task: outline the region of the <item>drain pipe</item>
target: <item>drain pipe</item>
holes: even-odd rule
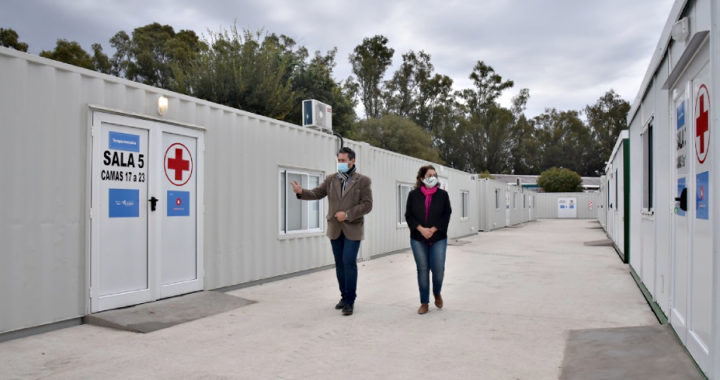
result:
[[[340,149],[339,147],[338,151],[344,147],[344,141],[343,136],[336,132],[332,134],[337,137],[340,143]]]

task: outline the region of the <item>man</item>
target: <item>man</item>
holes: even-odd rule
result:
[[[319,186],[312,190],[304,189],[294,180],[291,184],[299,199],[308,200],[317,200],[327,196],[329,204],[327,218],[328,222],[327,235],[330,239],[335,261],[336,274],[341,295],[341,301],[334,307],[342,310],[343,315],[352,315],[356,297],[357,277],[357,258],[360,242],[364,237],[364,216],[372,210],[372,195],[370,178],[357,172],[355,164],[355,153],[352,149],[345,147],[337,153],[337,174],[328,176]]]

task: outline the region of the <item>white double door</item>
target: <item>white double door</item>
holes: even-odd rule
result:
[[[202,171],[203,132],[199,130],[153,121],[95,111],[92,118],[92,150],[90,290],[90,311],[94,312],[143,303],[203,289],[202,233],[197,226],[202,226]]]
[[[713,174],[712,154],[709,150],[711,134],[710,101],[711,92],[708,47],[706,43],[673,88],[672,95],[671,132],[676,143],[673,147],[674,159],[674,177],[673,192],[677,198],[673,215],[672,297],[670,315],[670,322],[702,370],[708,371],[711,357],[712,321],[712,279],[713,263],[712,240],[712,216],[711,207],[716,207],[709,188]]]

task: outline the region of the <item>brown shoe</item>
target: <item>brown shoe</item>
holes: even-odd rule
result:
[[[428,312],[428,304],[421,304],[420,308],[418,310],[418,314],[424,314]]]
[[[443,307],[443,300],[440,294],[436,294],[434,295],[435,299],[435,306],[440,309]]]

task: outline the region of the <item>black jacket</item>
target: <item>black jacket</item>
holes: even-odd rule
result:
[[[447,238],[447,231],[451,213],[451,207],[449,197],[447,192],[439,188],[432,197],[427,221],[425,221],[425,196],[419,188],[415,188],[409,193],[407,201],[405,217],[411,232],[411,238],[423,242],[436,242]],[[420,232],[416,229],[418,225],[430,228],[435,226],[438,230],[429,240],[424,238]]]

